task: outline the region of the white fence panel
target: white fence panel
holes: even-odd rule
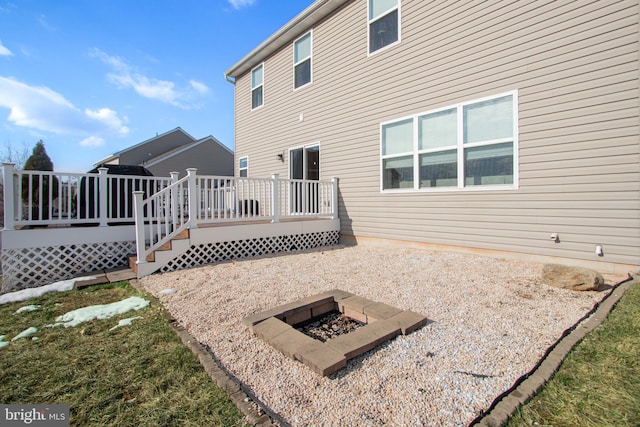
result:
[[[98,173],[69,173],[23,170],[15,169],[13,164],[3,164],[3,179],[5,183],[5,228],[57,225],[104,225],[134,222],[133,199],[133,191],[142,190],[148,197],[171,184],[171,178],[127,175],[108,175],[105,168]]]

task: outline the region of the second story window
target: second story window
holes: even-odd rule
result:
[[[369,40],[369,54],[397,42],[400,34],[400,25],[399,0],[368,0],[368,4]]]
[[[294,88],[298,88],[311,82],[312,78],[312,69],[311,65],[312,57],[312,33],[309,32],[294,42]]]
[[[263,105],[263,71],[264,67],[262,63],[261,65],[252,70],[251,79],[252,109],[255,109]]]
[[[246,157],[241,157],[239,160],[239,176],[242,177],[248,177],[248,157],[244,156]]]

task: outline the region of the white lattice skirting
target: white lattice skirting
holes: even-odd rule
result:
[[[135,241],[80,244],[14,249],[7,249],[2,251],[3,282],[0,293],[40,286],[45,284],[80,276],[91,271],[103,269],[110,269],[128,265],[127,255],[136,252]]]
[[[160,270],[164,272],[174,271],[232,259],[237,259],[260,256],[266,254],[297,251],[316,247],[337,245],[339,240],[339,231],[332,230],[305,234],[265,237],[250,239],[194,245],[182,255],[171,261]]]

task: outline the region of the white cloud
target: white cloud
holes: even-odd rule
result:
[[[128,72],[130,68],[126,61],[120,57],[107,55],[106,53],[96,48],[95,48],[90,51],[90,55],[99,59],[104,63],[112,67],[114,70],[122,72]]]
[[[12,10],[17,8],[16,4],[10,2],[3,5],[0,5],[0,13],[11,13]]]
[[[102,109],[96,110],[85,109],[85,113],[87,117],[91,118],[99,122],[107,124],[110,128],[116,130],[117,133],[122,134],[127,134],[129,131],[128,127],[124,126],[124,122],[127,118],[121,119],[117,116],[117,112],[111,109],[107,108],[100,108]]]
[[[173,82],[160,80],[149,78],[143,75],[126,73],[122,74],[109,73],[108,76],[110,81],[122,88],[132,88],[140,95],[144,97],[157,100],[174,105],[179,105],[178,99],[181,95],[175,89],[175,85]]]
[[[119,118],[116,112],[107,108],[95,110],[86,109],[82,111],[76,107],[62,95],[46,87],[32,86],[12,78],[0,76],[0,106],[9,109],[8,121],[17,126],[64,135],[77,135],[94,136],[108,134],[126,134],[130,131],[124,124],[125,119]]]
[[[102,146],[106,143],[105,142],[104,138],[99,137],[95,136],[90,136],[80,141],[79,145],[84,147],[93,148],[97,148]]]
[[[191,87],[201,94],[205,94],[209,92],[209,88],[203,83],[193,80],[192,80],[188,83],[190,83]]]
[[[8,49],[8,48],[3,45],[1,41],[0,42],[0,56],[10,56],[14,54]]]
[[[108,73],[107,76],[110,82],[123,89],[132,89],[141,96],[185,109],[189,109],[195,107],[191,102],[194,95],[202,95],[209,91],[207,86],[197,81],[191,80],[188,87],[184,89],[177,88],[175,83],[171,81],[152,78],[139,73],[135,68],[127,63],[124,59],[117,56],[112,56],[96,48],[89,53],[93,56],[96,57],[111,68],[113,72]]]
[[[252,6],[255,2],[255,0],[228,0],[228,1],[231,5],[233,7],[238,10],[244,7]]]
[[[45,29],[49,31],[55,31],[55,28],[49,24],[45,15],[40,15],[37,20],[38,20],[38,23]]]

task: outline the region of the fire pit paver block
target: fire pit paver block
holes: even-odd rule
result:
[[[375,347],[401,334],[401,330],[398,325],[390,322],[384,321],[378,321],[380,322],[371,323],[364,328],[370,329],[375,339]]]
[[[282,320],[287,317],[291,317],[300,312],[317,307],[329,302],[335,301],[331,295],[320,294],[313,296],[307,297],[300,300],[285,304],[247,317],[242,320],[242,324],[248,327],[252,327],[257,324],[271,317],[276,317]]]
[[[347,358],[342,354],[317,341],[316,341],[314,345],[307,346],[301,349],[295,355],[295,359],[303,363],[320,375],[327,376],[345,367],[347,363]]]
[[[381,303],[375,303],[364,307],[364,314],[366,314],[370,321],[373,320],[373,321],[387,319],[396,315],[404,311],[400,309],[387,304]]]
[[[367,315],[356,309],[349,307],[344,306],[342,310],[340,310],[345,316],[350,317],[356,320],[366,324],[369,323],[369,319],[368,319]]]
[[[308,297],[302,299],[288,304],[285,306],[291,306],[293,307],[282,310],[280,314],[274,316],[280,318],[285,317],[283,318],[289,317],[301,311],[303,311],[317,307],[329,302],[334,302],[333,297],[329,296],[316,295]]]
[[[287,331],[294,330],[293,327],[285,323],[274,317],[271,317],[260,323],[253,326],[253,332],[262,339],[269,341],[275,337]]]
[[[312,318],[312,308],[307,308],[303,310],[296,311],[286,316],[283,316],[281,319],[290,325],[295,325],[306,321]]]
[[[385,322],[376,322],[365,326],[350,333],[336,337],[326,342],[325,345],[344,355],[348,360],[371,350],[380,344],[399,335],[401,330],[398,325]]]
[[[397,325],[401,330],[402,334],[405,335],[409,334],[414,331],[427,324],[428,320],[426,317],[414,312],[410,311],[404,311],[386,320]]]
[[[269,342],[278,350],[288,357],[295,359],[295,354],[307,347],[311,348],[320,342],[292,328],[288,331],[286,331],[270,339]]]
[[[273,317],[280,313],[280,309],[279,311],[278,308],[274,308],[261,312],[255,314],[244,318],[241,323],[245,326],[252,328],[256,325],[264,321],[269,318]]]
[[[337,309],[337,304],[335,301],[331,301],[317,307],[313,307],[311,310],[313,318],[317,317],[322,316],[330,312],[338,310]]]
[[[334,300],[338,303],[342,300],[349,297],[354,296],[354,294],[338,289],[334,289],[329,291],[328,291],[321,294],[320,295],[330,296],[334,298]]]
[[[375,302],[359,296],[355,295],[344,299],[339,302],[340,307],[340,311],[344,312],[347,307],[353,311],[358,312],[363,314],[365,313],[364,308],[375,303]]]

